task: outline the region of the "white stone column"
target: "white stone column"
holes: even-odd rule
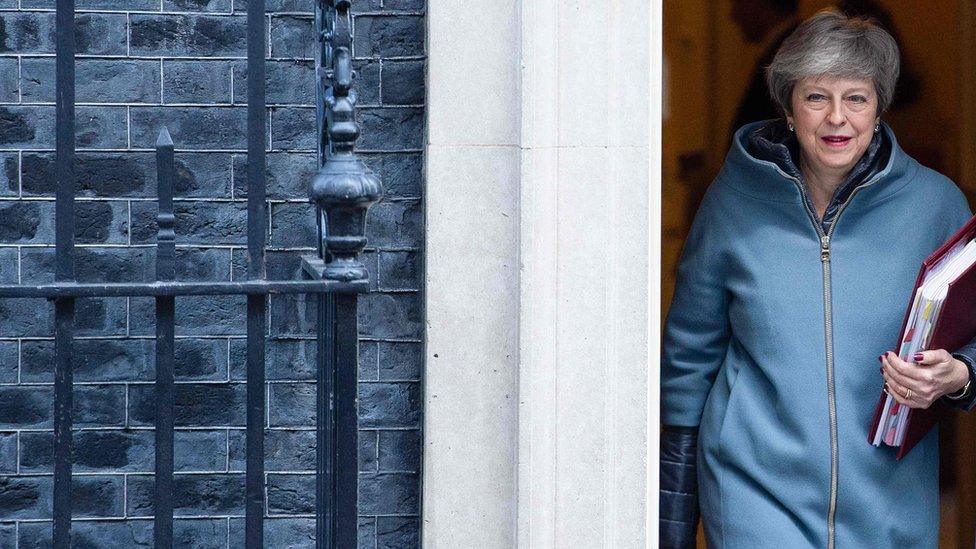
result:
[[[486,3],[429,0],[429,141],[427,151],[427,344],[423,518],[425,547],[641,547],[648,543],[648,331],[649,309],[649,224],[648,129],[649,14],[646,0],[508,0]]]

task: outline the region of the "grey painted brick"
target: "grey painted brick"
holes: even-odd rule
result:
[[[73,365],[74,379],[81,382],[152,381],[155,377],[155,347],[153,341],[143,340],[76,340],[73,347],[74,361]],[[205,339],[180,339],[175,342],[175,373],[178,381],[220,380],[225,378],[227,369],[226,345],[224,341]],[[22,345],[22,357],[21,374],[23,382],[53,382],[54,354],[53,341],[25,341]]]
[[[358,94],[357,103],[358,106],[365,106],[376,105],[380,103],[381,62],[375,59],[354,59],[353,64],[356,75],[354,83],[354,87]]]
[[[359,437],[358,468],[360,472],[377,472],[378,433],[374,431],[363,431],[361,430],[358,435]]]
[[[394,108],[365,108],[357,111],[362,134],[357,144],[358,148],[365,150],[420,150],[423,146],[423,135],[424,121],[422,108],[392,107]]]
[[[18,153],[12,152],[0,153],[0,162],[3,168],[0,172],[0,196],[16,196],[19,191],[19,180],[20,162]]]
[[[177,149],[246,149],[246,109],[241,107],[134,107],[130,110],[132,146],[139,148],[154,148],[161,128],[165,125],[171,135]]]
[[[265,546],[277,548],[310,548],[315,546],[315,518],[291,518],[277,517],[275,518],[266,518],[264,522],[265,532]],[[245,547],[245,541],[244,520],[235,518],[230,520],[230,547]],[[360,542],[359,547],[372,548],[372,544],[364,544]],[[361,533],[364,519],[360,518],[359,523]],[[360,540],[364,539],[361,534]]]
[[[231,0],[163,0],[163,11],[183,11],[206,12],[230,12],[231,8]]]
[[[147,249],[103,248],[86,247],[75,249],[75,275],[77,280],[85,282],[116,282],[131,281],[135,282],[148,281],[152,279],[154,263],[154,251]],[[55,259],[55,250],[51,248],[36,248],[22,250],[21,271],[24,280],[34,284],[52,283],[54,279]]]
[[[266,104],[270,105],[281,104],[301,104],[314,105],[315,97],[315,76],[314,65],[313,61],[295,60],[267,60],[266,65],[266,75],[265,82]],[[247,68],[245,62],[236,62],[234,66],[234,101],[238,104],[247,104]]]
[[[296,58],[313,59],[316,45],[313,18],[308,16],[290,16],[272,16],[270,28],[271,44],[271,56],[277,58]]]
[[[72,545],[81,548],[118,549],[128,549],[134,547],[153,547],[153,525],[151,520],[128,519],[123,521],[72,520]],[[222,549],[227,546],[226,533],[226,521],[222,519],[176,519],[174,523],[174,546],[189,549]],[[22,522],[19,526],[19,544],[20,549],[45,548],[51,547],[51,522]]]
[[[0,25],[4,31],[0,35],[0,52],[15,52],[23,54],[36,53],[55,53],[55,14],[51,12],[1,12],[0,17]],[[126,55],[126,16],[122,14],[89,14],[77,14],[75,20],[76,42],[76,54],[107,55]]]
[[[76,102],[132,102],[151,103],[159,102],[160,90],[159,62],[151,60],[126,60],[78,59],[76,63]],[[24,101],[39,102],[55,102],[55,64],[53,58],[26,58],[22,60],[21,87]]]
[[[420,519],[416,517],[377,516],[377,549],[403,549],[420,547]]]
[[[364,427],[391,428],[405,427],[410,428],[416,428],[420,426],[422,399],[422,394],[419,382],[375,382],[359,384],[359,403],[360,425]]]
[[[293,107],[280,107],[271,109],[270,121],[271,125],[271,145],[274,150],[288,149],[286,150],[314,151],[316,147],[315,130],[315,108]]]
[[[226,432],[222,430],[179,430],[174,433],[174,469],[178,472],[185,472],[189,471],[198,472],[218,472],[226,470],[227,460],[227,439]]]
[[[316,373],[316,345],[315,341],[283,340],[272,338],[267,340],[266,349],[266,380],[271,381],[292,380],[290,381],[314,381]],[[371,342],[360,342],[359,379],[377,379],[376,344]],[[241,381],[245,380],[246,364],[246,341],[241,339],[233,339],[231,343],[230,353],[231,367],[231,380]]]
[[[125,387],[117,385],[108,386],[88,385],[74,387],[73,396],[73,423],[74,427],[99,426],[123,426],[125,422]]]
[[[77,280],[85,282],[143,282],[155,280],[155,251],[150,248],[117,248],[84,247],[75,249],[75,276]],[[228,250],[191,248],[178,248],[175,255],[177,280],[226,280],[229,276],[230,254]],[[21,273],[24,280],[36,284],[54,282],[55,250],[51,248],[26,248],[22,250]],[[17,251],[13,249],[0,249],[0,258],[8,251]]]
[[[367,548],[372,549],[376,547],[376,517],[366,517],[360,516],[358,519],[357,545],[361,548]]]
[[[17,529],[16,525],[12,523],[0,524],[0,549],[17,549]]]
[[[369,168],[380,176],[384,186],[384,198],[418,198],[422,196],[423,176],[423,160],[420,153],[374,153],[360,155]]]
[[[0,477],[0,519],[35,518],[50,518],[53,484],[53,477]],[[73,516],[82,517],[105,517],[122,516],[122,476],[84,476],[72,478],[72,498]]]
[[[0,61],[0,101],[7,102],[18,102],[19,96],[18,58],[2,58]]]
[[[267,474],[267,514],[275,515],[311,514],[315,512],[314,499],[306,496],[315,492],[315,475],[281,474]]]
[[[114,107],[78,106],[76,110],[76,145],[79,149],[88,148],[123,148],[127,147],[126,122],[126,107]]]
[[[53,335],[53,307],[46,300],[28,299],[0,300],[0,337],[36,337]],[[76,336],[121,335],[125,333],[125,298],[98,299],[86,298],[77,300],[76,305],[75,324]],[[31,283],[25,279],[23,283]]]
[[[314,384],[308,383],[275,383],[270,386],[269,393],[268,415],[271,427],[288,427],[315,426],[315,417],[316,389]]]
[[[294,471],[315,471],[315,451],[316,453],[315,430],[275,430],[265,430],[265,467],[267,472]],[[229,465],[231,471],[243,471],[245,467],[246,451],[245,430],[231,430],[229,441]]]
[[[76,340],[72,348],[74,380],[80,382],[105,381],[127,381],[131,380],[150,381],[154,378],[153,342],[142,340]],[[52,341],[23,341],[22,346],[22,381],[32,383],[53,383],[54,357],[54,346]]]
[[[386,380],[420,380],[423,361],[423,348],[420,343],[400,342],[378,342],[379,379]]]
[[[45,106],[1,106],[0,111],[0,148],[23,149],[53,148],[54,144],[55,117],[54,108]]]
[[[317,231],[315,207],[309,203],[287,203],[283,204],[273,204],[271,210],[271,232],[269,245],[277,247],[299,247],[311,245],[317,241]]]
[[[420,11],[425,10],[425,0],[384,0],[384,10]]]
[[[241,384],[177,384],[175,390],[174,418],[176,426],[245,426],[245,386]],[[155,406],[154,387],[146,385],[131,385],[129,391],[129,417],[131,425],[153,425],[155,417]]]
[[[18,252],[16,248],[0,248],[0,284],[18,284]],[[3,374],[0,374],[1,379]]]
[[[243,335],[245,331],[246,297],[242,296],[189,296],[176,299],[176,336]],[[155,330],[154,298],[130,298],[131,335],[154,335]]]
[[[95,9],[104,10],[159,10],[159,0],[75,0],[75,10],[91,10]],[[55,9],[55,0],[21,0],[21,7],[33,9]]]
[[[163,64],[163,100],[168,103],[231,103],[231,78],[232,62],[224,60],[195,60],[191,61],[177,60],[165,60]]]
[[[382,75],[382,103],[390,105],[422,104],[425,100],[424,77],[424,60],[411,60],[409,61],[388,61],[383,64]]]
[[[0,433],[0,474],[16,474],[17,470],[17,433]]]
[[[355,32],[354,53],[355,57],[392,56],[415,56],[424,54],[424,37],[425,33],[423,16],[397,15],[395,16],[360,16],[355,19]]]
[[[152,470],[154,463],[154,433],[149,431],[81,431],[73,434],[73,472],[143,472]],[[53,469],[54,439],[53,433],[25,433],[21,433],[21,452],[20,457],[21,471],[25,473],[51,473]]]
[[[75,157],[76,197],[155,197],[157,192],[155,153],[141,152],[121,153],[79,152]],[[175,197],[207,197],[230,198],[230,155],[222,153],[196,153],[180,152],[175,157],[176,180],[174,186]],[[34,153],[28,152],[23,154],[21,175],[24,196],[54,196],[55,185],[54,153]],[[1,190],[0,194],[16,194],[17,176],[11,170],[16,169],[16,153],[9,156],[0,156],[5,166],[4,174],[0,174],[0,181],[6,177],[8,193]],[[1,181],[0,189],[4,187]]]
[[[141,55],[184,56],[246,56],[246,23],[244,17],[230,16],[186,15],[151,15],[133,14],[131,18],[130,43],[131,53]]]
[[[265,0],[265,13],[281,12],[298,13],[307,13],[311,15],[313,11],[314,7],[304,0]],[[234,9],[235,13],[247,13],[247,0],[234,0]],[[359,0],[352,4],[354,5],[359,4]],[[374,2],[379,0],[368,0]]]
[[[8,341],[4,342],[0,342],[0,383],[13,383],[17,382],[18,372],[18,343],[14,341]]]
[[[187,202],[175,201],[174,208],[176,217],[175,228],[177,241],[182,244],[196,243],[201,244],[246,244],[246,203],[229,203]],[[155,243],[157,232],[156,218],[159,206],[154,202],[132,202],[132,243]]]
[[[420,201],[383,201],[371,207],[368,214],[367,224],[368,230],[368,245],[376,247],[421,247],[423,240],[423,218]]]
[[[415,293],[389,294],[374,293],[360,298],[361,335],[366,335],[378,338],[397,339],[419,339],[422,335],[422,299],[420,295]]]
[[[77,472],[150,472],[154,470],[155,446],[154,432],[150,431],[81,431],[73,435],[73,469]],[[208,431],[204,430],[183,431],[178,429],[174,434],[174,467],[176,471],[224,471],[226,466],[226,436],[223,430]],[[53,432],[39,433],[22,433],[20,462],[22,473],[51,473],[53,469]]]
[[[375,474],[360,474],[359,479],[359,512],[364,515],[397,514],[414,514],[419,512],[419,488],[418,475],[414,473],[377,473]]]
[[[377,342],[365,341],[360,341],[359,350],[359,380],[378,380],[378,346]]]
[[[75,155],[76,197],[122,197],[131,196],[138,197],[155,195],[155,169],[149,162],[151,156],[146,153],[100,153],[88,152]],[[24,196],[53,196],[56,187],[54,153],[24,153],[21,171]]]
[[[174,515],[191,516],[214,514],[243,514],[244,504],[244,479],[242,474],[175,474],[174,479]],[[154,507],[153,502],[153,489],[154,483],[152,475],[130,475],[128,481],[126,510],[130,516],[152,516]]]
[[[423,258],[421,253],[412,251],[395,251],[389,252],[379,251],[379,285],[382,290],[399,289],[419,290],[422,283]]]
[[[410,471],[419,473],[421,465],[421,454],[422,444],[419,430],[403,430],[389,431],[379,430],[378,435],[378,470],[383,471]]]
[[[128,239],[128,207],[125,201],[77,201],[74,208],[75,240],[76,244],[125,244]]]
[[[268,199],[297,199],[309,197],[308,191],[310,183],[318,169],[316,154],[308,154],[275,152],[267,154],[266,161],[266,194]],[[246,155],[239,154],[234,156],[234,189],[235,197],[242,198],[247,196],[247,170]]]
[[[54,149],[54,137],[55,115],[53,106],[2,106],[0,110],[0,147],[5,148],[38,149]],[[124,148],[127,142],[126,133],[126,107],[81,107],[76,107],[76,145],[79,149],[88,148]]]

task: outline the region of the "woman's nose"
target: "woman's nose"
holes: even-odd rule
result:
[[[828,120],[831,124],[839,126],[844,124],[846,120],[846,116],[843,110],[842,102],[836,101],[831,104],[830,111],[828,115]]]

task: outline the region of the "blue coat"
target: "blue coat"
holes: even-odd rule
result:
[[[894,347],[909,296],[922,261],[971,217],[963,194],[949,179],[919,164],[899,147],[890,129],[883,125],[893,145],[887,165],[855,190],[838,211],[827,235],[803,200],[800,184],[771,162],[760,160],[747,153],[745,135],[757,125],[751,124],[738,131],[722,171],[707,192],[694,221],[679,263],[677,285],[664,332],[662,367],[662,423],[699,427],[698,480],[702,519],[710,548],[800,547],[937,547],[939,513],[937,429],[932,431],[899,463],[891,448],[870,446],[867,431],[882,382],[877,355]]]

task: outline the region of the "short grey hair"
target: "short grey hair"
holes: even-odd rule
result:
[[[876,116],[886,111],[892,102],[900,69],[900,56],[897,44],[893,37],[872,19],[845,16],[832,8],[819,12],[802,23],[781,45],[766,72],[767,85],[771,96],[783,113],[792,114],[791,97],[796,82],[806,77],[827,76],[845,78],[864,78],[872,80],[878,97],[878,109]]]

